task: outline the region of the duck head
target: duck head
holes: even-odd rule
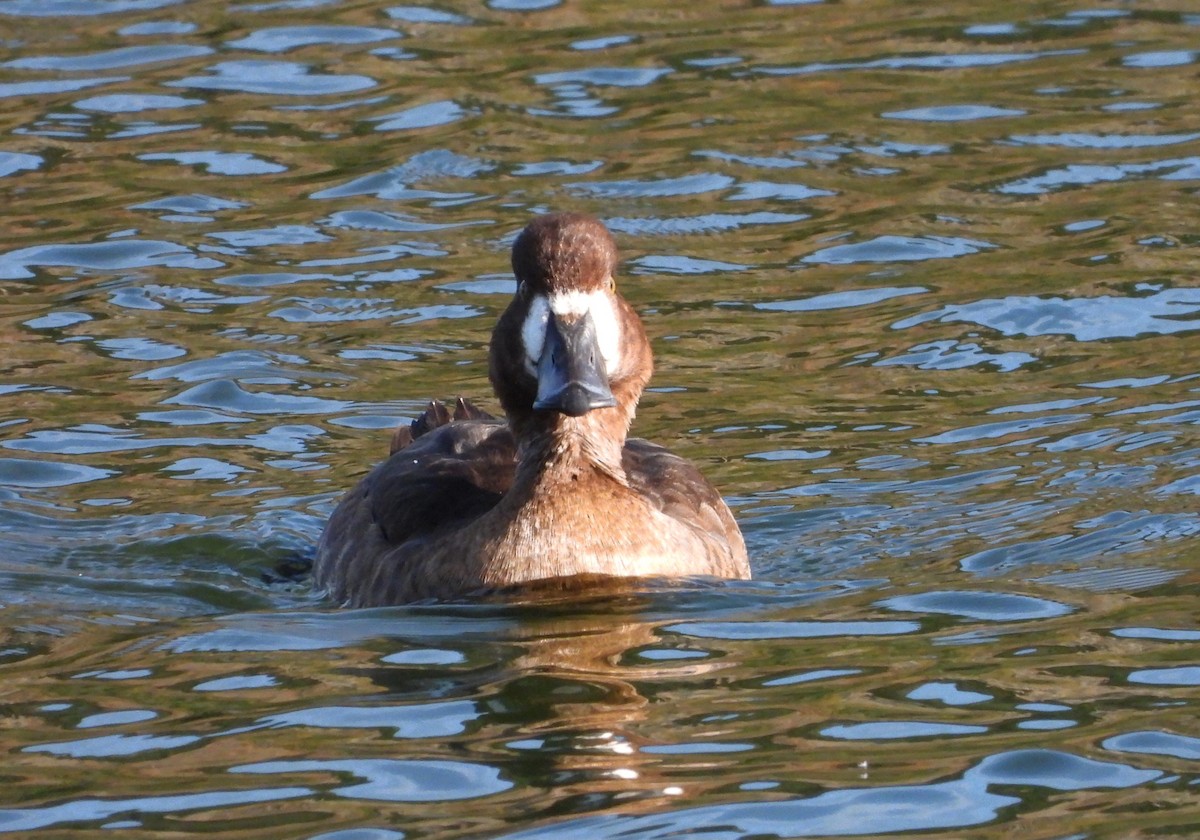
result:
[[[617,292],[613,276],[617,262],[617,251],[612,236],[598,219],[578,213],[557,213],[535,218],[516,239],[512,253],[512,265],[518,284],[516,294],[494,329],[490,355],[490,379],[517,434],[530,425],[549,428],[569,427],[573,420],[599,420],[619,426],[622,441],[653,366],[649,344],[639,317]]]

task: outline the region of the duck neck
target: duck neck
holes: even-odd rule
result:
[[[556,414],[544,425],[523,436],[519,447],[517,469],[513,488],[518,494],[536,496],[546,492],[569,500],[571,486],[598,479],[611,481],[627,486],[627,479],[621,463],[627,425],[611,410],[597,410],[577,418]]]

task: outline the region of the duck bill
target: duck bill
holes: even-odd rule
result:
[[[590,314],[585,313],[568,321],[557,315],[551,315],[547,322],[546,336],[537,369],[538,391],[533,407],[537,410],[553,410],[572,417],[579,417],[596,408],[616,406],[616,402],[610,387],[594,324]]]

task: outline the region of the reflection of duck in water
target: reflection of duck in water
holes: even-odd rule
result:
[[[444,598],[549,579],[570,589],[597,577],[750,577],[747,555],[737,524],[719,494],[690,463],[654,444],[626,437],[638,401],[653,369],[651,350],[639,317],[615,289],[616,247],[604,225],[589,216],[568,213],[539,216],[514,242],[512,261],[519,289],[492,333],[489,376],[507,417],[507,424],[489,417],[461,400],[452,418],[436,403],[397,440],[399,447],[342,499],[322,534],[315,560],[315,582],[339,601],[358,606],[393,604],[428,598]]]
[[[420,651],[432,642],[451,655],[443,666],[420,656],[404,663],[393,657],[381,664],[375,647],[354,647],[341,673],[370,679],[363,695],[419,705],[452,695],[454,711],[469,710],[458,723],[464,733],[433,748],[459,759],[465,751],[523,784],[521,812],[527,820],[618,806],[630,813],[661,807],[664,796],[694,795],[709,787],[754,778],[755,765],[740,766],[745,756],[702,754],[671,757],[677,739],[722,740],[729,732],[729,707],[713,710],[714,686],[735,683],[743,672],[738,650],[711,650],[663,628],[679,619],[675,594],[666,590],[594,595],[590,592],[551,599],[516,597],[488,603],[424,608],[415,613],[372,613],[371,626],[393,646],[408,644]],[[703,599],[702,591],[688,587],[692,597]],[[436,636],[421,635],[432,624]],[[685,658],[669,655],[686,649]]]

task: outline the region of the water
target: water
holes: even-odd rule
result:
[[[1200,289],[1195,280],[1200,144],[1195,102],[1200,16],[1185,3],[584,3],[532,0],[416,5],[145,0],[0,0],[3,229],[0,233],[0,541],[4,756],[0,834],[329,838],[782,836],[1131,837],[1197,834],[1197,577],[1200,477]],[[563,603],[486,603],[340,612],[272,571],[310,549],[338,495],[385,452],[391,428],[433,396],[469,395],[489,406],[484,363],[489,328],[511,291],[506,249],[531,214],[549,209],[584,209],[605,218],[624,249],[623,290],[645,316],[659,364],[635,429],[695,460],[728,496],[745,530],[757,579]]]

